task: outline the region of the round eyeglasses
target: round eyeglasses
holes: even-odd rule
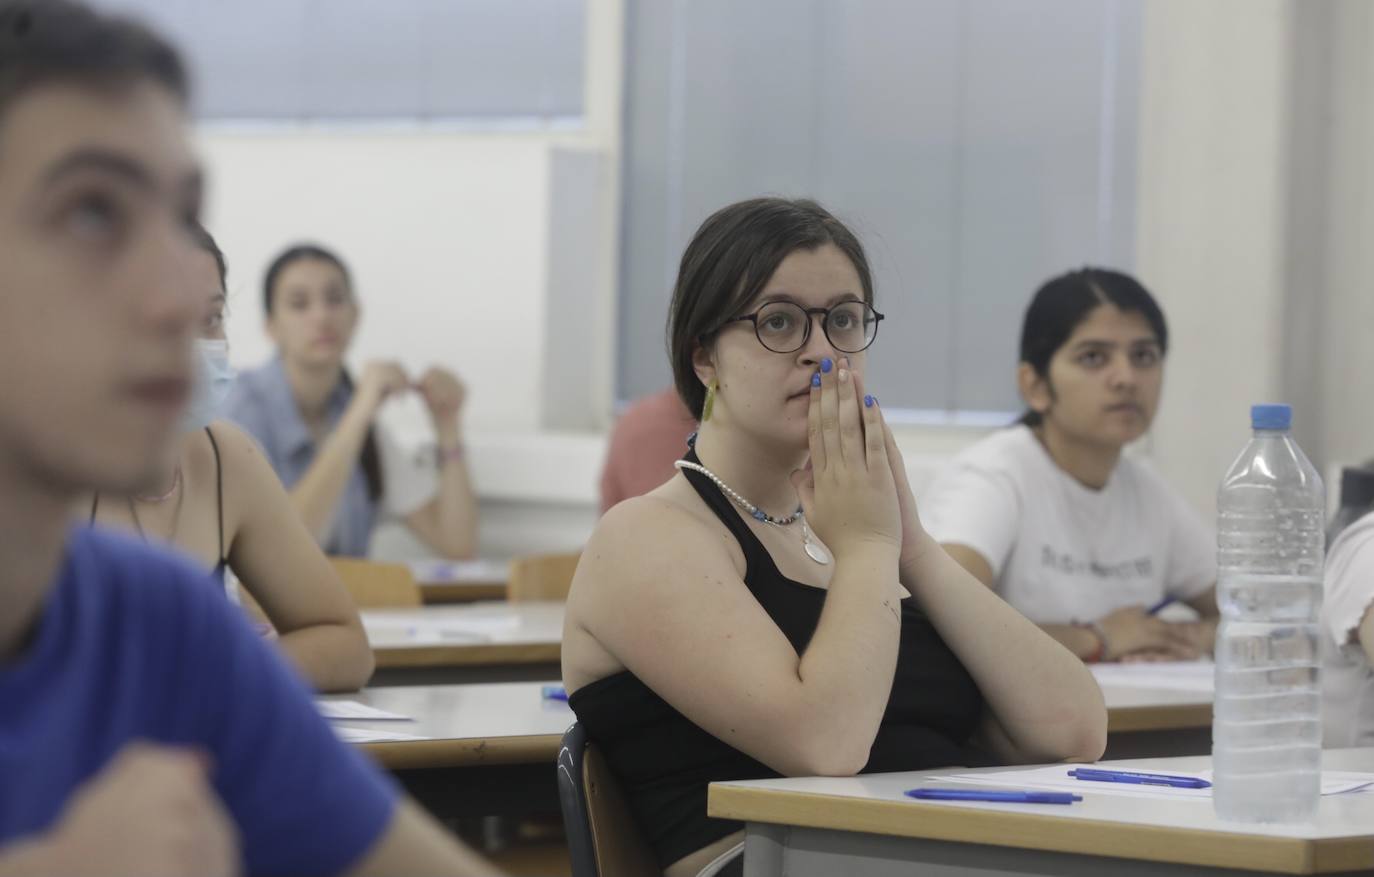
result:
[[[803,348],[809,340],[813,316],[821,316],[823,332],[833,348],[843,353],[858,353],[868,348],[875,341],[879,322],[885,317],[863,301],[845,301],[828,308],[805,308],[792,302],[778,301],[766,304],[756,312],[734,318],[726,323],[749,321],[753,323],[757,339],[768,350],[779,353],[791,353]]]

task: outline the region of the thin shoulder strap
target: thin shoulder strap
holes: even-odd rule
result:
[[[218,553],[221,564],[225,561],[223,492],[222,487],[222,467],[220,453],[216,440],[210,427],[206,425],[205,432],[210,442],[215,459],[218,519],[218,537],[219,549]]]
[[[682,468],[681,472],[711,510],[735,537],[745,555],[747,566],[749,570],[761,570],[773,565],[771,557],[762,543],[744,521],[731,502],[711,479],[699,472]],[[701,465],[693,446],[683,459],[689,462]]]

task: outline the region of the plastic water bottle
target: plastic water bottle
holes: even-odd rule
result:
[[[1257,405],[1251,410],[1254,435],[1223,480],[1218,494],[1219,604],[1222,620],[1216,637],[1215,701],[1213,731],[1214,807],[1219,818],[1248,822],[1304,822],[1314,816],[1319,798],[1321,753],[1320,652],[1318,631],[1324,551],[1324,490],[1318,473],[1290,435],[1292,412],[1288,405]]]

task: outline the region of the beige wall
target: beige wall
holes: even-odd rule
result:
[[[1167,477],[1207,514],[1214,512],[1216,484],[1247,436],[1249,403],[1280,400],[1281,391],[1279,349],[1284,298],[1286,125],[1292,5],[1282,0],[1150,0],[1145,9],[1139,163],[1138,270],[1143,282],[1159,296],[1173,331],[1164,400],[1152,439],[1152,452]]]

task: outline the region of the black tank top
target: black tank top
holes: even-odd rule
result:
[[[573,693],[568,700],[578,719],[603,751],[663,868],[743,827],[740,823],[706,817],[707,785],[714,781],[777,778],[776,772],[697,727],[627,670],[591,683]],[[902,601],[899,651],[893,688],[863,773],[987,764],[986,756],[969,750],[968,742],[982,714],[983,701],[976,684],[911,597]],[[827,591],[787,579],[726,497],[702,474],[684,469],[684,476],[738,541],[746,559],[745,585],[801,655],[816,629]],[[698,463],[694,449],[685,458]]]
[[[217,497],[218,543],[218,555],[219,559],[212,572],[213,579],[222,586],[225,584],[228,563],[224,545],[223,502],[223,481],[221,460],[217,442],[209,426],[203,429],[210,442],[215,460]],[[89,523],[94,525],[98,511],[99,494],[93,495]]]

